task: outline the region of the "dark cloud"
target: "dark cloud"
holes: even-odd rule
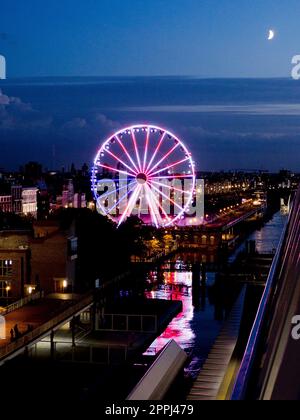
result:
[[[89,112],[83,117],[75,117],[66,121],[61,121],[49,114],[34,109],[31,104],[23,102],[20,98],[7,96],[0,89],[0,145],[1,143],[0,168],[6,163],[13,167],[21,164],[28,160],[38,160],[49,165],[51,161],[51,151],[52,145],[56,145],[57,155],[57,165],[62,166],[74,161],[79,164],[85,161],[90,162],[93,158],[92,153],[96,151],[104,137],[120,127],[120,124],[108,118],[103,114],[95,111]],[[4,163],[3,158],[7,153],[7,158]],[[15,151],[14,155],[12,152],[12,147]]]
[[[266,169],[275,171],[281,168],[292,168],[299,171],[300,139],[300,127],[298,124],[298,129],[294,126],[289,128],[284,126],[279,130],[271,131],[271,126],[268,131],[263,131],[259,128],[251,132],[247,131],[217,129],[217,127],[211,127],[211,130],[205,129],[202,126],[182,127],[181,132],[183,137],[188,139],[199,170],[204,171],[214,169],[230,170],[235,169]]]
[[[5,131],[13,131],[28,130],[26,131],[34,130],[40,128],[49,128],[52,123],[52,119],[50,116],[44,115],[40,112],[33,109],[30,104],[25,103],[19,98],[14,97],[10,97],[2,93],[0,89],[0,130]]]
[[[181,137],[191,151],[200,170],[213,170],[243,168],[251,168],[276,170],[285,167],[296,171],[300,170],[299,162],[300,148],[300,87],[294,86],[295,104],[291,103],[292,92],[289,84],[283,83],[281,89],[277,90],[277,82],[269,95],[269,103],[266,99],[255,102],[255,98],[259,96],[256,90],[252,95],[251,102],[248,98],[224,100],[223,91],[216,93],[215,82],[196,81],[190,88],[189,83],[177,82],[170,87],[169,82],[145,80],[129,84],[126,78],[124,82],[105,81],[101,79],[99,83],[92,80],[87,83],[62,80],[60,85],[48,81],[27,83],[11,87],[3,85],[5,89],[0,95],[0,166],[14,167],[28,160],[36,159],[49,166],[52,161],[52,149],[55,144],[57,167],[74,163],[79,164],[91,162],[98,148],[105,138],[119,128],[135,123],[151,123],[165,127]],[[155,106],[158,103],[166,104],[163,108]],[[238,87],[245,82],[238,81]],[[210,98],[211,103],[205,105]]]

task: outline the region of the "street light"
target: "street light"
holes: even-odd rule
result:
[[[6,299],[7,303],[6,301],[6,306],[8,306],[8,298],[9,292],[11,289],[10,285],[9,287],[8,285],[6,288]]]
[[[68,285],[67,280],[64,280],[63,283],[63,292],[66,293],[66,289]]]

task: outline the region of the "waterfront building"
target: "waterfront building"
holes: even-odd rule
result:
[[[12,185],[11,187],[12,207],[12,212],[18,215],[22,214],[22,186],[20,185]]]
[[[34,283],[39,285],[46,293],[71,291],[75,289],[76,271],[77,249],[77,239],[75,235],[75,230],[73,224],[67,231],[60,229],[59,223],[52,221],[40,221],[33,224],[34,232],[34,237],[30,239],[31,259],[31,278]]]
[[[38,189],[36,188],[23,188],[22,191],[22,214],[26,216],[28,215],[34,218],[37,218],[37,195]]]
[[[30,251],[27,242],[27,234],[19,232],[0,232],[0,298],[9,300],[13,299],[15,300],[23,297],[25,292],[24,287],[28,282],[30,274]]]
[[[12,199],[11,195],[1,194],[0,195],[0,212],[7,213],[11,213],[12,211]]]
[[[17,299],[31,293],[36,289],[43,290],[47,293],[72,291],[75,287],[77,252],[77,242],[73,225],[70,229],[64,230],[60,229],[59,223],[52,221],[42,221],[33,223],[34,234],[28,231],[6,231],[0,232],[0,298]]]

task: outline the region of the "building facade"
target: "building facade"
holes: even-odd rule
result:
[[[0,232],[0,300],[5,300],[9,301],[19,299],[31,293],[35,290],[42,290],[47,294],[55,292],[72,292],[75,288],[75,282],[77,254],[77,240],[72,227],[66,231],[61,230],[58,223],[45,221],[34,223],[34,235],[30,232]]]
[[[23,233],[0,232],[0,300],[6,299],[9,303],[10,300],[16,300],[26,295],[25,286],[30,280],[30,251],[27,245],[27,235]]]
[[[11,195],[1,195],[0,193],[0,212],[7,213],[11,213],[12,211],[12,199]]]
[[[18,215],[22,214],[22,186],[18,185],[13,185],[11,188],[12,206],[12,212]]]
[[[75,287],[75,281],[77,253],[77,239],[75,235],[73,225],[69,230],[65,231],[60,230],[59,223],[44,221],[34,223],[34,237],[30,239],[31,261],[31,282],[38,287],[42,289],[47,293],[73,291]]]
[[[23,188],[22,191],[22,214],[26,216],[30,216],[34,218],[37,218],[37,212],[38,208],[37,203],[37,197],[38,189],[36,188]]]

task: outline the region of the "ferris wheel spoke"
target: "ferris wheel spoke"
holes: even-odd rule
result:
[[[189,160],[191,158],[187,157],[186,158],[179,161],[173,163],[153,173],[149,174],[150,179],[153,175],[156,175],[169,169],[179,165]]]
[[[182,193],[186,194],[190,194],[190,192],[188,191],[181,190],[178,188],[164,184],[157,181],[155,181],[151,180],[150,182],[155,184],[161,186],[170,190],[172,190]]]
[[[159,180],[164,179],[193,179],[194,177],[194,175],[192,174],[188,175],[177,175],[159,176],[153,176],[149,177],[149,181],[150,179],[151,181],[155,179]]]
[[[137,201],[139,193],[140,193],[142,187],[141,185],[137,187],[136,187],[132,195],[129,200],[128,204],[120,220],[119,221],[118,226],[120,226],[122,224],[126,217],[130,215]]]
[[[147,173],[152,164],[158,152],[159,151],[162,144],[167,133],[165,132],[164,132],[161,137],[159,142],[155,150],[146,169],[146,171]]]
[[[138,211],[138,215],[139,219],[141,217],[142,205],[142,197],[139,198],[138,196],[139,202]],[[142,192],[142,187],[141,190],[140,192]]]
[[[152,191],[151,190],[147,184],[146,187],[146,196],[150,210],[151,219],[153,220],[157,228],[159,225],[154,208],[153,209],[153,204],[152,200],[150,196]]]
[[[165,216],[168,221],[170,221],[170,217],[169,216],[166,212],[163,207],[159,202],[159,201],[152,190],[149,185],[147,185],[148,189],[149,189],[152,196],[158,207],[162,212]]]
[[[102,199],[105,199],[113,194],[118,192],[126,188],[128,188],[128,185],[125,185],[125,186],[118,188],[115,190],[108,193],[105,193],[98,198]]]
[[[168,200],[182,212],[184,211],[184,208],[182,207],[177,203],[161,191],[153,185],[151,186],[164,197]]]
[[[139,153],[137,143],[135,134],[133,128],[131,131],[131,135],[133,142],[135,150],[138,163],[138,168],[140,172],[142,171],[142,167]]]
[[[150,134],[150,129],[148,126],[146,137],[145,151],[144,155],[143,168],[143,172],[145,172],[146,166],[147,157],[148,151],[149,142]]]
[[[137,172],[139,172],[139,170],[136,164],[133,160],[128,151],[118,136],[115,136],[119,144],[126,155]]]
[[[195,171],[192,156],[182,142],[174,135],[165,129],[147,125],[133,125],[117,132],[103,144],[95,160],[91,177],[92,190],[97,204],[98,211],[109,217],[120,226],[128,216],[134,213],[143,219],[143,199],[149,211],[144,220],[157,228],[174,225],[184,213],[189,206],[194,196],[195,178]],[[100,182],[108,180],[116,182],[113,186]],[[186,178],[189,183],[182,183]],[[102,187],[106,184],[107,188]]]
[[[99,166],[105,169],[108,169],[121,174],[124,174],[131,177],[135,177],[137,175],[133,174],[132,174],[126,171],[121,170],[111,167],[110,166],[99,163],[97,163],[97,166]]]
[[[175,143],[177,144],[163,156],[163,158],[152,167],[148,170],[149,175],[162,163],[178,148],[180,144],[179,143]]]
[[[121,179],[120,181],[120,178],[110,178],[108,179],[117,183],[121,182],[123,180]],[[135,179],[136,177],[137,176],[130,175],[131,177]]]
[[[110,208],[107,212],[107,214],[110,214],[123,200],[127,199],[128,195],[128,192],[125,193],[127,194],[125,194]],[[130,188],[135,188],[136,181],[135,183],[135,181],[131,184],[130,184],[129,188],[129,192],[130,192]],[[100,198],[101,200],[101,197]]]
[[[105,149],[106,152],[110,155],[117,161],[126,167],[132,174],[134,176],[138,174],[138,172],[134,170],[122,160],[109,150]]]

